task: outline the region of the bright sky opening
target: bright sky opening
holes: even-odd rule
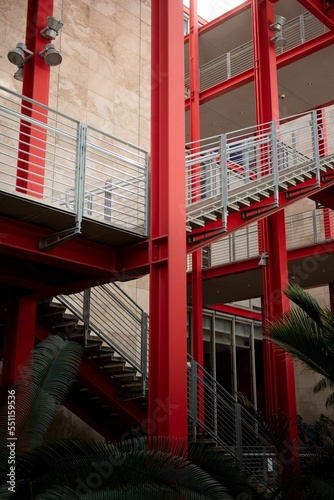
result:
[[[226,12],[230,10],[243,3],[246,0],[198,0],[198,15],[207,21],[210,21],[220,16]],[[184,0],[183,3],[189,8],[189,0]]]

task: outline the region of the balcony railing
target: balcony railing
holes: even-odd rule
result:
[[[334,238],[334,236],[331,230],[334,224],[334,214],[332,210],[328,209],[315,209],[307,211],[288,215],[285,218],[287,250],[301,247],[318,243],[323,243]],[[204,254],[202,261],[203,269],[234,262],[259,256],[260,252],[258,244],[258,240],[259,236],[257,223],[253,223],[244,228],[226,236],[219,241],[214,243],[203,250]],[[191,255],[187,256],[187,271],[191,271],[192,267],[192,262]]]
[[[203,91],[253,67],[253,43],[250,41],[204,64],[200,68],[200,91]],[[282,30],[282,34],[286,40],[286,46],[277,49],[277,54],[285,52],[329,31],[328,28],[309,12],[306,12],[301,15],[285,23]],[[189,74],[185,74],[185,98],[189,97]]]
[[[75,216],[79,233],[83,218],[105,225],[115,227],[139,235],[148,236],[148,153],[140,148],[29,99],[0,86],[0,163],[1,167],[0,192],[8,193]]]
[[[332,170],[334,165],[334,146],[330,133],[334,112],[332,106],[323,110],[324,119],[315,111],[294,116],[287,123],[283,120],[203,139],[186,145],[186,167],[187,219],[188,227],[203,226],[206,220],[221,216],[223,230],[228,230],[228,214],[248,207],[264,198],[269,198],[276,207],[280,206],[279,192],[302,183],[306,180],[312,180],[314,187],[320,186],[321,173]],[[327,127],[327,145],[323,140],[323,127]]]

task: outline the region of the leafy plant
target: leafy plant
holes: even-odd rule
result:
[[[15,388],[17,415],[15,450],[15,487],[9,488],[8,475],[8,449],[6,445],[8,436],[6,405],[2,410],[0,421],[0,499],[38,499],[42,500],[63,499],[101,500],[106,499],[180,499],[184,498],[198,500],[210,499],[230,500],[257,499],[261,498],[251,480],[232,459],[200,445],[189,445],[176,441],[137,439],[114,444],[97,441],[61,440],[44,442],[44,437],[55,413],[57,407],[68,395],[82,357],[82,349],[79,345],[56,336],[51,336],[38,345],[22,370]]]

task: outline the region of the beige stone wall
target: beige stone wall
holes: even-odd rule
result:
[[[326,400],[329,394],[329,391],[325,391],[315,394],[313,390],[314,385],[318,382],[321,377],[317,374],[305,367],[300,363],[296,361],[295,366],[296,401],[297,399],[297,412],[303,419],[307,423],[314,423],[322,413],[332,419],[334,418],[334,413],[333,409],[326,409]]]
[[[61,65],[51,68],[50,96],[49,105],[53,108],[115,136],[149,150],[150,134],[150,0],[54,0],[53,16],[65,23],[54,43],[63,58]],[[22,84],[13,78],[16,68],[7,60],[7,52],[19,42],[25,42],[27,0],[0,0],[0,84],[21,93]],[[144,278],[124,285],[134,299],[146,310],[148,309],[148,279]]]

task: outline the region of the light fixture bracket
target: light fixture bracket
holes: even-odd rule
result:
[[[47,26],[43,28],[40,32],[41,36],[49,40],[53,40],[58,36],[59,32],[59,31],[63,26],[63,25],[62,21],[58,20],[52,16],[48,16],[47,19]]]
[[[47,65],[50,66],[58,66],[62,61],[62,57],[60,53],[55,49],[54,45],[50,43],[51,44],[46,44],[46,45],[43,50],[39,52],[40,57],[42,57]]]
[[[281,32],[283,26],[286,21],[286,18],[282,16],[278,15],[277,15],[275,19],[275,22],[273,23],[269,26],[270,30],[271,30],[277,33],[277,32]]]
[[[19,42],[14,49],[10,50],[7,55],[8,58],[11,63],[19,67],[23,65],[26,61],[33,57],[34,53],[28,49],[24,43],[20,42]]]

